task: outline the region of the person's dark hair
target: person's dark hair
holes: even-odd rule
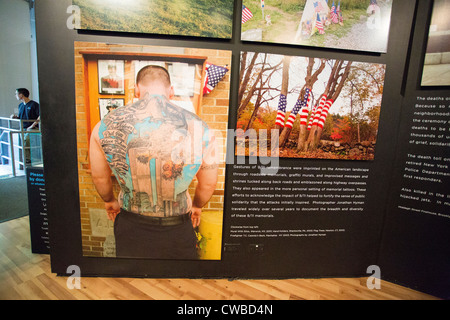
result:
[[[28,98],[29,96],[29,90],[28,90],[25,88],[19,88],[15,90],[19,93],[17,94],[21,94]]]
[[[168,88],[171,84],[170,76],[167,70],[163,67],[155,65],[148,65],[139,70],[139,71],[136,77],[136,84],[150,82],[155,81],[155,80],[163,82]]]

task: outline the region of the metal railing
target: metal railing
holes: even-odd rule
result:
[[[0,162],[2,166],[10,165],[11,169],[11,174],[15,177],[17,174],[17,167],[20,170],[24,170],[26,166],[37,166],[42,165],[42,150],[40,125],[38,129],[28,130],[24,127],[24,123],[34,122],[36,120],[22,120],[10,118],[0,117]]]

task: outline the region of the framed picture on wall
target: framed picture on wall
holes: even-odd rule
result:
[[[263,1],[243,0],[241,40],[254,42],[277,43],[305,46],[320,47],[349,50],[386,53],[387,49],[393,0],[353,0],[349,1],[331,0],[301,0],[281,1],[265,6]]]
[[[99,93],[104,94],[124,94],[124,60],[98,60],[98,71],[99,89]]]
[[[107,98],[100,98],[99,100],[100,120],[110,112],[119,107],[124,105],[124,99],[120,99],[112,98],[111,99]]]
[[[77,114],[79,151],[89,155],[90,138],[95,129],[100,136],[100,126],[106,153],[111,154],[113,164],[120,166],[120,176],[115,174],[112,182],[118,197],[122,188],[128,192],[125,203],[128,212],[144,213],[151,223],[169,217],[166,221],[175,221],[175,226],[186,225],[191,229],[185,235],[188,256],[179,254],[180,245],[173,245],[170,250],[161,249],[146,251],[133,256],[146,259],[203,260],[220,260],[222,256],[222,238],[226,142],[228,119],[228,102],[230,78],[225,69],[223,74],[218,75],[210,70],[213,66],[231,65],[231,51],[142,45],[137,51],[135,45],[75,42],[76,73],[83,73],[82,83],[76,87],[77,104],[81,112]],[[83,218],[82,235],[82,255],[88,257],[101,257],[130,258],[130,254],[121,250],[119,232],[114,231],[119,220],[110,220],[103,201],[92,180],[93,162],[85,156],[78,176],[89,179],[89,184],[79,185],[80,195],[86,192],[92,195],[90,199],[80,196],[80,214]],[[197,183],[192,172],[198,168],[197,160],[190,151],[190,137],[208,138],[206,132],[214,132],[217,143],[217,154],[223,160],[212,169],[217,170],[217,183],[208,202],[202,207],[201,223],[195,226],[186,219],[188,199],[195,196]],[[167,73],[170,86],[174,89],[168,96],[163,96],[158,92],[150,94],[144,90],[135,90],[142,80],[138,80],[137,73],[148,66],[163,68],[155,72],[159,78]],[[149,240],[126,248],[145,249]],[[112,83],[101,82],[105,79],[115,79],[115,88],[104,88]],[[162,133],[167,126],[179,128],[173,140],[171,136],[175,130],[170,129]],[[205,134],[194,133],[200,125]],[[113,108],[121,109],[106,116]],[[178,158],[176,163],[172,161],[172,155]],[[162,161],[163,157],[170,157],[169,161]],[[174,241],[181,238],[171,237]],[[101,119],[103,124],[97,126]]]
[[[448,16],[450,13],[450,0],[434,0],[428,36],[421,82],[421,86],[450,86],[450,23]]]
[[[271,136],[272,145],[279,145],[279,156],[283,158],[300,158],[346,160],[374,160],[385,77],[385,65],[381,64],[342,60],[283,55],[259,52],[241,52],[241,63],[240,80],[242,96],[239,97],[238,116],[236,128],[249,133],[255,130],[262,132],[276,130],[279,134],[278,144]],[[254,142],[239,137],[236,141],[236,156],[258,155]],[[264,152],[264,148],[259,147],[259,153]],[[244,79],[256,79],[248,82]],[[359,92],[365,92],[364,96]]]
[[[112,31],[185,36],[231,39],[232,35],[234,0],[207,1],[203,0],[176,1],[154,0],[134,0],[130,1],[112,0],[107,1],[91,0],[72,0],[72,4],[80,8],[80,29],[85,30]]]

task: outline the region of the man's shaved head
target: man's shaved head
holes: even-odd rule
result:
[[[167,87],[171,86],[170,76],[167,70],[160,66],[154,65],[150,65],[142,68],[138,73],[136,79],[136,84],[143,86],[147,86],[153,83],[159,83]]]

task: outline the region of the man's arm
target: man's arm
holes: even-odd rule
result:
[[[196,187],[193,201],[192,214],[191,218],[194,227],[196,227],[200,224],[201,208],[209,201],[213,194],[215,190],[217,182],[218,172],[218,164],[205,164],[207,165],[202,165],[200,169],[197,174],[197,178],[198,182]]]
[[[198,182],[196,187],[193,201],[192,214],[191,219],[194,227],[197,227],[200,223],[201,209],[211,198],[216,188],[218,177],[218,158],[216,152],[218,152],[215,136],[210,132],[210,141],[201,166],[196,176]]]
[[[27,128],[27,130],[31,130],[35,129],[35,127],[39,125],[40,120],[40,116],[35,120],[37,121],[33,122],[31,126]]]
[[[99,124],[97,124],[93,130],[90,141],[90,148],[89,152],[91,169],[91,174],[94,185],[99,195],[105,203],[105,207],[109,219],[113,221],[120,210],[119,204],[113,193],[113,186],[111,177],[112,173],[99,142],[98,130]]]

